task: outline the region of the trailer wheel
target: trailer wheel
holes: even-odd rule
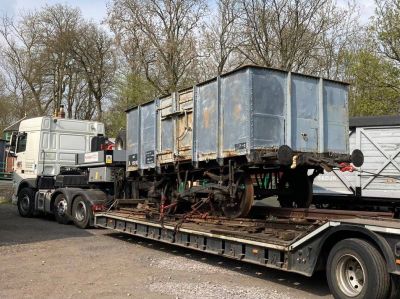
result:
[[[90,225],[90,221],[92,217],[91,206],[80,196],[75,199],[73,203],[72,210],[73,221],[76,226],[83,229],[88,228]]]
[[[70,220],[68,216],[67,217],[68,203],[64,195],[65,194],[59,194],[54,201],[53,210],[56,220],[59,224],[68,224]]]
[[[35,193],[33,189],[28,187],[26,187],[21,189],[18,193],[18,198],[17,203],[18,209],[20,216],[25,217],[32,217],[34,213],[34,206]]]
[[[345,239],[336,244],[330,251],[327,262],[327,278],[329,287],[334,297],[338,299],[360,299],[364,298],[379,299],[387,298],[390,285],[390,277],[386,268],[386,264],[383,258],[376,248],[368,242],[360,239]]]

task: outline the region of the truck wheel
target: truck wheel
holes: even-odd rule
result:
[[[34,213],[34,204],[35,194],[34,190],[28,187],[26,187],[21,189],[18,193],[18,198],[17,203],[18,209],[20,216],[25,217],[32,217]]]
[[[68,215],[67,217],[68,203],[64,195],[65,194],[59,194],[56,198],[54,202],[53,211],[57,222],[61,224],[68,224],[69,222],[70,221]]]
[[[391,279],[390,294],[388,298],[391,299],[396,299],[400,298],[400,277],[396,275],[391,275]]]
[[[329,287],[334,297],[338,299],[360,299],[364,298],[379,299],[387,298],[390,285],[390,277],[387,271],[385,262],[383,258],[376,248],[368,242],[360,239],[345,239],[336,244],[330,251],[327,262],[327,278]]]
[[[91,220],[92,216],[91,207],[82,197],[78,197],[74,200],[73,204],[72,209],[73,220],[76,226],[83,229],[88,228],[90,225]]]

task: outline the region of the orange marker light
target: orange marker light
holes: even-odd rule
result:
[[[400,265],[400,259],[396,259],[396,264],[399,265]]]

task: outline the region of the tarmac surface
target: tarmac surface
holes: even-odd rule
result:
[[[330,294],[324,273],[318,273],[311,278],[243,263],[207,254],[126,235],[102,229],[79,229],[72,225],[60,225],[50,218],[21,218],[18,214],[16,206],[3,202],[0,206],[0,298],[180,298],[201,298],[288,299],[333,298]]]

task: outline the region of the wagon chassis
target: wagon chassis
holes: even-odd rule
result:
[[[277,196],[282,207],[293,207],[306,208],[310,206],[312,199],[312,185],[314,178],[325,170],[330,170],[334,167],[340,167],[349,163],[360,158],[356,156],[320,154],[295,153],[287,146],[282,146],[273,153],[274,157],[272,161],[265,160],[264,151],[257,151],[259,158],[253,160],[246,156],[240,156],[228,158],[218,161],[210,161],[209,163],[193,164],[189,161],[180,161],[159,166],[151,170],[135,172],[127,172],[127,182],[131,184],[134,190],[125,196],[137,199],[144,197],[151,197],[162,206],[166,204],[183,205],[187,206],[187,202],[192,203],[207,196],[214,205],[211,209],[231,218],[238,217],[246,217],[254,200],[260,200],[266,197]],[[308,175],[307,169],[314,169],[313,175]],[[122,192],[114,192],[118,194],[125,194]],[[122,187],[126,184],[118,184]]]

